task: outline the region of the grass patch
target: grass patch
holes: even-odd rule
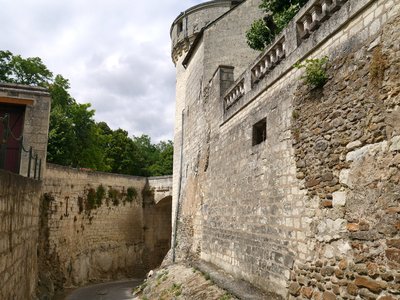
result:
[[[135,295],[139,294],[139,293],[143,292],[143,291],[147,286],[147,282],[143,282],[143,283],[132,290],[132,294]]]
[[[232,299],[232,298],[231,294],[227,293],[226,293],[217,300],[228,300]]]
[[[206,280],[210,280],[211,278],[209,273],[203,273],[203,275]]]
[[[177,295],[177,297],[181,295],[182,291],[182,284],[179,284],[173,283],[170,289],[171,293],[173,293],[176,297]]]

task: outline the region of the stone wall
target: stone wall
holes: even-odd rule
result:
[[[355,39],[345,41],[337,51],[330,63],[328,81],[322,90],[311,90],[305,86],[298,87],[294,103],[294,120],[292,129],[298,178],[304,180],[304,187],[307,192],[310,210],[308,216],[301,220],[309,225],[307,241],[316,252],[312,260],[296,265],[291,280],[290,290],[293,296],[333,299],[337,297],[352,299],[357,295],[365,299],[393,299],[400,294],[400,120],[399,75],[400,65],[398,57],[400,49],[398,44],[400,23],[400,16],[391,19],[379,30],[363,43]],[[386,13],[390,12],[391,3],[382,1],[379,5],[374,7],[374,18],[381,22],[387,18]]]
[[[241,19],[228,16],[248,16],[246,10],[258,8],[256,1],[246,1],[221,19],[207,27],[185,70],[178,66],[178,86],[181,91],[177,105],[183,113],[184,122],[177,122],[177,129],[175,155],[182,150],[182,159],[174,162],[174,172],[181,171],[174,179],[175,196],[174,203],[179,200],[176,247],[178,259],[199,258],[209,261],[263,289],[274,292],[285,298],[344,299],[367,298],[394,299],[399,292],[399,215],[398,108],[399,104],[398,77],[398,28],[399,2],[387,0],[342,1],[343,6],[328,18],[324,18],[309,36],[299,31],[301,19],[309,13],[316,1],[310,1],[281,34],[255,61],[245,54],[239,63],[235,48],[230,54],[224,42],[217,43],[218,37],[235,35]],[[325,55],[329,57],[329,80],[322,90],[309,89],[300,79],[302,72],[292,67],[299,59],[318,58]],[[256,123],[265,119],[266,134],[260,143],[255,143]],[[234,98],[227,107],[227,96],[243,82],[243,88],[238,88]],[[277,58],[276,62],[267,69],[267,60]],[[247,65],[251,65],[241,74],[236,73]],[[218,62],[229,65],[218,67]],[[230,81],[232,88],[225,87]]]
[[[29,179],[0,170],[0,280],[1,284],[0,293],[0,299],[9,299],[22,300],[35,298],[35,290],[37,282],[37,250],[39,231],[39,207],[41,186],[40,182]]]
[[[206,122],[206,118],[198,117],[204,116],[207,103],[203,101],[203,94],[207,93],[208,85],[217,67],[222,63],[220,59],[224,59],[224,63],[237,65],[237,75],[248,65],[247,59],[254,59],[259,53],[247,47],[244,37],[245,28],[251,21],[243,11],[247,11],[255,17],[261,16],[258,6],[259,0],[252,0],[243,2],[217,23],[211,22],[202,36],[191,52],[190,59],[186,57],[186,52],[179,57],[176,63],[177,84],[176,89],[176,104],[174,141],[173,198],[173,222],[178,209],[178,200],[185,191],[184,187],[189,178],[189,170],[196,169],[197,162],[191,160],[199,155],[199,146],[198,141],[207,140],[211,124]],[[191,196],[193,200],[186,209],[188,220],[180,225],[188,228],[187,232],[193,232],[193,224],[200,221],[194,219],[198,196],[196,182],[191,182]],[[183,241],[188,239],[180,239],[181,246],[185,248],[193,246],[186,245]],[[224,43],[228,36],[223,34],[229,32],[229,43]],[[212,46],[203,41],[212,39]],[[185,59],[189,60],[184,68],[182,64]],[[208,33],[208,31],[217,33],[218,37]],[[214,108],[221,112],[221,106]],[[195,234],[199,237],[200,231]],[[225,21],[226,16],[230,21]],[[222,34],[223,40],[219,40]]]
[[[146,178],[94,172],[74,169],[49,164],[43,190],[48,202],[47,224],[48,228],[48,245],[44,249],[48,253],[43,257],[49,257],[53,272],[56,271],[60,274],[46,274],[51,278],[62,277],[61,282],[56,283],[62,286],[80,286],[88,282],[102,281],[130,277],[142,277],[154,262],[145,249],[145,214],[143,208],[147,202],[152,203],[154,196],[148,185]]]
[[[44,175],[46,164],[48,134],[51,102],[50,96],[46,88],[2,83],[0,85],[0,103],[4,102],[10,105],[25,106],[24,120],[23,125],[23,144],[28,152],[30,146],[33,150],[33,155],[38,155],[38,158],[42,161],[40,173],[42,177]],[[28,176],[29,155],[26,151],[22,151],[21,154],[20,170],[19,175]],[[34,177],[34,162],[32,159],[31,166],[31,177]],[[37,168],[37,177],[39,174],[39,162]]]

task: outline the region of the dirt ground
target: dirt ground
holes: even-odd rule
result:
[[[183,265],[175,264],[154,271],[150,278],[137,288],[134,300],[164,300],[181,299],[202,300],[206,299],[213,300],[220,300],[237,299],[221,288],[216,285],[208,273],[203,273],[195,268],[189,267]]]

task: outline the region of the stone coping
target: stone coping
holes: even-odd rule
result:
[[[10,83],[0,82],[0,91],[4,91],[14,93],[24,93],[28,94],[41,95],[48,96],[49,94],[48,89],[47,89],[43,87],[18,84]]]
[[[122,174],[112,173],[97,171],[85,168],[76,168],[49,163],[46,164],[48,170],[55,170],[75,172],[81,172],[89,174],[104,176],[108,176],[124,178],[131,179],[146,179],[150,181],[152,180],[171,179],[172,179],[172,175],[162,176],[146,177],[142,176],[128,175]]]
[[[237,4],[244,1],[245,0],[239,0],[235,1],[229,0],[211,0],[213,1],[209,1],[195,5],[180,13],[175,19],[172,24],[170,28],[170,35],[172,38],[172,32],[174,27],[183,17],[191,14],[197,11],[205,9],[209,7],[218,6],[224,6],[228,5]]]

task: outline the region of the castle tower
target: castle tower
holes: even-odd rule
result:
[[[243,1],[221,0],[213,0],[215,1],[210,1],[194,6],[179,14],[171,26],[170,33],[172,44],[172,60],[176,66],[180,58],[185,55],[199,32],[211,22],[215,20],[236,5]]]
[[[172,24],[170,31],[172,46],[171,52],[172,60],[176,67],[176,100],[175,117],[174,140],[174,161],[173,172],[174,176],[173,181],[173,209],[172,213],[174,217],[176,214],[177,201],[179,196],[180,184],[182,171],[181,160],[181,152],[183,132],[182,130],[184,121],[182,117],[185,105],[186,85],[188,73],[183,65],[185,57],[194,41],[199,38],[205,27],[233,8],[235,6],[244,1],[218,0],[210,1],[194,6],[179,14]]]

